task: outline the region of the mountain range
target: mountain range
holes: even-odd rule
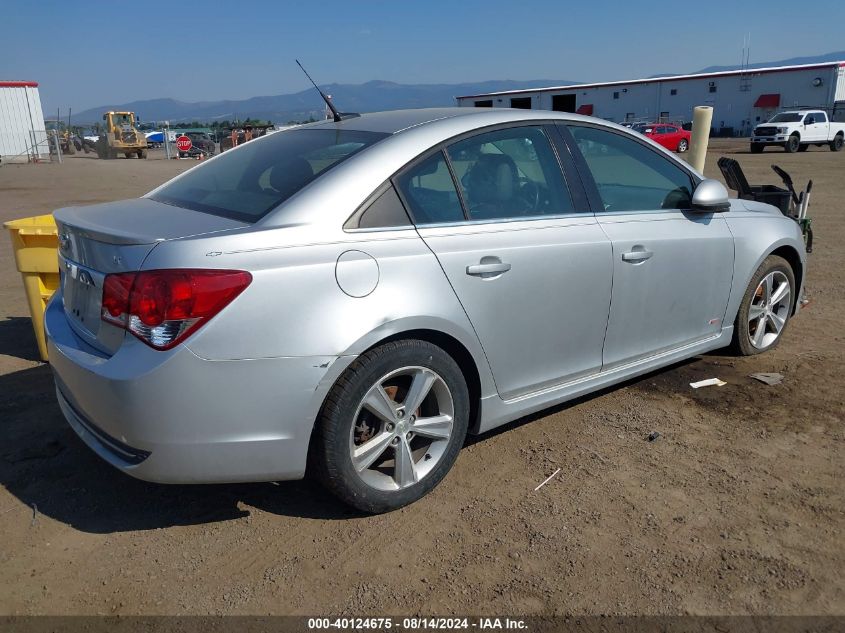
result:
[[[101,121],[102,113],[108,110],[134,111],[142,121],[163,121],[180,122],[196,120],[208,122],[248,118],[268,120],[278,123],[306,120],[310,117],[322,118],[325,109],[319,96],[312,88],[291,94],[253,97],[248,99],[195,102],[188,102],[165,98],[102,105],[74,115],[74,123],[85,124]],[[574,85],[581,82],[566,80],[541,80],[497,80],[451,84],[405,84],[375,80],[360,84],[325,84],[320,88],[330,96],[341,111],[366,112],[406,108],[434,107],[455,105],[455,96],[550,86]],[[749,64],[749,68],[819,63],[845,60],[845,50],[825,54]],[[739,64],[731,66],[710,66],[694,72],[701,73],[735,70],[740,68]],[[653,75],[658,78],[680,73]]]
[[[74,114],[74,124],[85,124],[100,121],[103,112],[110,110],[133,111],[143,121],[216,121],[251,118],[283,123],[292,120],[298,121],[324,117],[325,105],[315,90],[311,88],[292,94],[253,97],[248,99],[199,102],[186,102],[168,98],[109,104]],[[321,89],[331,96],[339,110],[351,112],[367,112],[408,108],[437,107],[455,105],[455,96],[554,85],[569,85],[577,82],[562,80],[499,80],[452,84],[404,84],[377,80],[359,84],[321,84]]]

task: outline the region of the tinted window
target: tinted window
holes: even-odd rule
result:
[[[461,221],[465,219],[460,201],[451,175],[442,152],[438,152],[405,172],[397,178],[396,182],[410,208],[416,224],[426,224]]]
[[[666,209],[686,209],[690,207],[692,184],[690,176],[681,168],[659,154],[627,136],[595,128],[570,126],[570,130],[593,176],[606,211],[632,211]]]
[[[827,122],[827,118],[825,113],[821,112],[815,112],[813,114],[816,123],[823,123]]]
[[[377,198],[361,213],[355,226],[362,229],[369,228],[383,228],[409,226],[410,222],[403,206],[395,190],[392,185]]]
[[[470,218],[475,220],[520,218],[570,213],[574,210],[556,157],[542,129],[535,127],[518,127],[474,136],[450,146],[447,151],[456,177],[459,181]]]
[[[194,210],[250,222],[258,220],[327,170],[368,146],[387,136],[381,133],[311,129],[283,131],[248,143],[226,152],[213,160],[186,173],[151,196],[154,200]]]

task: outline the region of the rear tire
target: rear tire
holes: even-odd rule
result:
[[[836,152],[843,150],[843,145],[845,145],[845,135],[840,133],[836,135],[834,139],[829,144],[830,150]]]
[[[417,340],[402,340],[384,344],[361,355],[339,378],[327,396],[315,426],[310,448],[308,471],[336,496],[349,505],[369,514],[394,510],[420,499],[438,485],[452,466],[465,440],[469,415],[469,395],[465,379],[456,362],[442,349],[428,342]],[[405,410],[409,398],[414,399],[413,410]],[[414,392],[424,394],[422,398],[414,398]]]
[[[676,151],[679,153],[683,153],[687,151],[689,147],[689,142],[685,139],[681,139],[678,144],[677,149]]]
[[[784,146],[785,152],[789,153],[793,153],[799,150],[800,146],[800,139],[798,135],[794,134],[787,140]]]
[[[750,150],[752,154],[758,154],[763,152],[765,146],[763,144],[759,143],[751,143],[750,146]]]
[[[755,355],[774,348],[780,341],[789,321],[797,292],[794,274],[790,265],[785,259],[775,255],[769,255],[763,262],[750,280],[736,317],[734,324],[734,335],[732,344],[735,352],[743,356]],[[781,286],[787,284],[786,289]]]

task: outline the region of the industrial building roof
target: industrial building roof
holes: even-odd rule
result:
[[[635,84],[654,83],[727,76],[742,75],[753,75],[777,72],[797,71],[818,68],[828,68],[834,66],[840,66],[845,67],[845,61],[833,61],[821,63],[746,69],[682,75],[670,75],[640,79],[593,83],[576,84],[538,88],[512,90],[460,96],[457,99],[487,97],[492,96],[544,92],[552,90],[575,90],[613,86],[622,86]]]

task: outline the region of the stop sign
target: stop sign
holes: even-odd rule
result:
[[[190,138],[184,135],[177,137],[176,146],[179,151],[184,152],[190,150],[192,146],[192,142]]]

